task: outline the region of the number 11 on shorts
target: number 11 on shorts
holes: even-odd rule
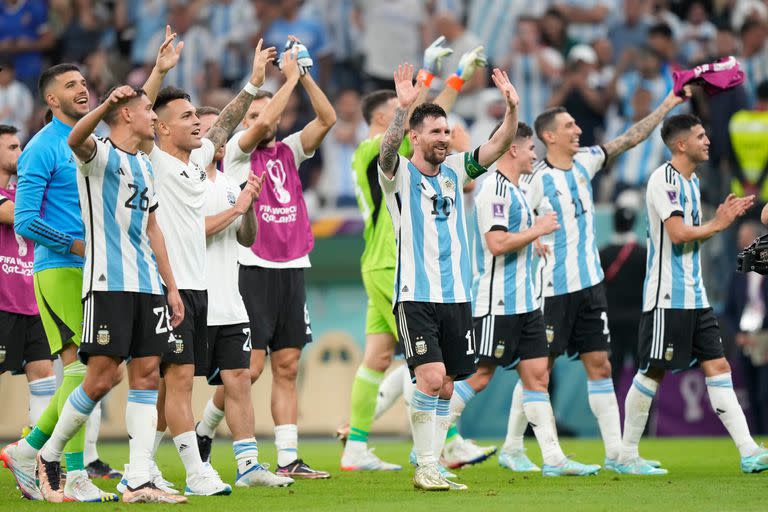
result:
[[[467,340],[468,344],[468,349],[467,347],[466,355],[471,355],[475,353],[474,349],[474,345],[472,333],[472,330],[468,330],[465,336]]]

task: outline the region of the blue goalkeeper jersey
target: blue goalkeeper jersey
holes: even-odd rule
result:
[[[81,216],[77,182],[76,160],[66,141],[72,128],[55,118],[32,138],[23,151],[18,162],[18,178],[15,208],[15,232],[33,241],[35,245],[34,272],[55,268],[83,268],[83,258],[69,252],[75,239],[84,240],[84,227]]]

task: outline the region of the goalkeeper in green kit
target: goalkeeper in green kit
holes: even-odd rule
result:
[[[393,358],[397,341],[397,331],[392,306],[392,299],[396,261],[396,244],[394,230],[377,178],[377,163],[383,135],[392,119],[398,103],[395,90],[380,90],[367,94],[362,101],[362,111],[369,128],[369,137],[358,146],[352,160],[357,200],[365,225],[364,232],[365,248],[361,258],[361,272],[368,299],[366,318],[366,335],[364,359],[356,374],[351,393],[351,411],[349,429],[341,428],[337,435],[346,441],[340,468],[347,471],[368,470],[378,471],[401,470],[401,466],[382,461],[367,447],[368,435],[374,419],[379,386]],[[469,81],[477,70],[486,64],[482,45],[462,56],[456,73],[446,80],[446,86],[434,102],[448,111],[453,105],[464,82]],[[425,101],[429,86],[434,76],[440,72],[441,60],[454,51],[444,46],[445,38],[441,36],[425,50],[423,66],[416,80],[424,82],[423,95],[414,102],[413,108]],[[409,157],[412,150],[406,133],[399,150],[400,155]]]

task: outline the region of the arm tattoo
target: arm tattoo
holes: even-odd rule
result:
[[[253,95],[245,91],[241,91],[224,109],[219,116],[215,123],[210,129],[206,137],[218,148],[227,142],[232,133],[242,120],[253,99]]]
[[[398,150],[402,142],[407,111],[399,106],[395,112],[393,119],[383,137],[380,151],[379,160],[381,168],[387,173],[393,173],[395,169],[395,163],[398,156]]]
[[[606,153],[606,158],[614,157],[635,146],[647,138],[653,130],[664,118],[671,109],[666,104],[662,104],[646,117],[635,124],[625,133],[604,145]]]

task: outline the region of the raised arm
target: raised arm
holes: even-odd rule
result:
[[[155,212],[150,212],[148,220],[147,231],[151,247],[156,259],[160,275],[167,289],[167,303],[173,313],[170,320],[171,326],[175,328],[182,322],[185,314],[184,306],[179,293],[168,257],[163,235],[157,223]]]
[[[685,224],[683,218],[678,215],[671,216],[664,222],[664,226],[673,244],[679,244],[697,241],[705,241],[717,233],[726,229],[739,217],[743,216],[754,204],[754,196],[739,198],[731,193],[722,204],[717,207],[715,217],[709,221],[699,226],[692,226]]]
[[[495,68],[493,72],[492,78],[496,86],[503,94],[507,104],[505,115],[502,124],[490,140],[479,147],[479,158],[478,163],[486,168],[495,162],[507,151],[514,140],[517,128],[518,120],[518,114],[517,107],[519,103],[519,98],[516,90],[509,80],[507,73]]]
[[[132,98],[136,96],[136,92],[131,86],[125,85],[114,89],[106,100],[77,122],[70,133],[67,142],[70,147],[79,160],[84,162],[90,160],[94,155],[96,148],[96,143],[91,136],[99,123],[109,111],[119,107],[124,104]]]
[[[312,106],[315,113],[315,118],[306,125],[300,132],[300,139],[302,144],[302,148],[305,154],[309,154],[315,151],[320,145],[328,132],[336,122],[336,114],[332,105],[326,96],[315,82],[310,73],[305,73],[299,80],[308,94]]]
[[[255,52],[251,76],[248,84],[223,110],[212,127],[211,127],[206,136],[214,145],[217,149],[225,144],[235,129],[241,122],[258,89],[264,82],[266,65],[274,60],[276,53],[274,46],[262,50],[263,40],[259,40]]]
[[[162,87],[163,80],[168,72],[178,63],[184,43],[180,42],[174,45],[177,34],[172,32],[170,25],[166,25],[165,38],[159,49],[155,64],[148,78],[143,86],[143,89],[153,105]]]
[[[617,156],[640,143],[648,137],[659,123],[661,123],[667,114],[677,106],[683,103],[692,93],[690,86],[685,86],[685,97],[678,96],[671,91],[659,107],[658,107],[650,114],[629,128],[627,132],[612,140],[603,145],[606,152],[606,158],[609,159]]]
[[[398,150],[402,142],[405,129],[407,113],[421,92],[425,87],[423,82],[419,81],[415,87],[412,81],[414,68],[411,64],[405,63],[398,66],[394,74],[394,80],[399,104],[395,111],[392,121],[383,136],[379,157],[379,167],[390,180],[394,176],[398,159]]]
[[[455,73],[447,79],[443,89],[434,100],[434,103],[439,105],[447,112],[451,111],[464,84],[472,81],[478,69],[483,68],[487,65],[487,59],[484,52],[484,46],[480,45],[462,55]]]

